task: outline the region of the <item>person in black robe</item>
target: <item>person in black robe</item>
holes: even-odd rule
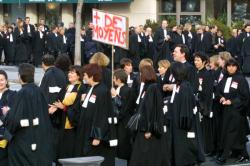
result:
[[[190,55],[189,54],[189,50],[187,46],[183,44],[180,44],[175,47],[173,54],[174,61],[184,63],[187,68],[187,81],[189,81],[192,87],[195,94],[197,93],[198,89],[198,81],[197,74],[194,67],[186,60],[189,59]],[[164,89],[162,90],[167,91],[172,91],[173,89],[173,84],[170,83],[176,82],[172,74],[170,74],[168,79],[166,79],[170,81],[171,82],[167,82],[163,87]]]
[[[115,46],[114,49],[115,53],[114,54],[114,69],[117,69],[121,67],[120,64],[121,59],[126,58],[127,58],[128,54],[128,50],[126,50],[126,49]]]
[[[121,69],[118,69],[118,70],[114,72],[114,84],[117,88],[112,88],[111,92],[112,96],[112,99],[114,107],[114,111],[117,115],[118,119],[116,120],[118,121],[117,126],[117,134],[118,142],[117,153],[117,157],[125,160],[129,161],[131,153],[132,146],[131,143],[131,136],[130,132],[127,128],[127,125],[128,121],[133,113],[134,108],[132,107],[134,106],[133,101],[133,92],[131,88],[130,89],[126,83],[127,81],[127,75],[125,71]]]
[[[145,35],[145,58],[148,58],[152,60],[153,61],[155,56],[156,50],[155,52],[154,39],[153,41],[154,36],[153,38],[152,28],[148,27],[146,30]]]
[[[162,136],[164,132],[163,121],[163,110],[162,112],[163,103],[162,99],[161,92],[157,84],[157,79],[156,75],[152,66],[145,65],[140,69],[141,81],[145,84],[143,88],[142,92],[139,97],[139,105],[137,110],[137,114],[141,114],[138,121],[138,126],[139,127],[135,128],[136,132],[135,139],[132,152],[130,161],[129,166],[139,166],[137,165],[150,166],[154,165],[161,166],[168,166],[169,164],[166,144],[166,140]],[[143,159],[140,157],[143,156]]]
[[[33,48],[34,44],[33,46],[34,42],[33,44],[35,30],[35,26],[31,24],[30,23],[30,17],[26,17],[25,20],[24,27],[23,25],[24,31],[26,34],[27,35],[25,43],[26,48],[27,52],[27,56],[28,62],[33,62],[33,56],[32,58],[33,54],[32,56],[33,52]]]
[[[43,28],[42,27],[42,32],[45,32],[43,33],[47,35],[48,34],[50,30],[48,26],[48,25],[45,24],[45,20],[43,18],[39,20],[39,24],[41,24]]]
[[[175,32],[172,33],[172,44],[171,46],[173,51],[175,47],[179,44],[183,44],[187,45],[187,40],[186,36],[187,37],[183,32],[183,27],[184,26],[180,25],[175,28],[177,28]]]
[[[193,89],[190,83],[186,80],[187,76],[187,67],[184,63],[176,62],[172,64],[172,72],[174,77],[176,81],[176,85],[174,87],[168,108],[172,117],[170,121],[170,125],[169,129],[170,129],[169,139],[171,139],[171,149],[172,155],[171,160],[171,164],[177,166],[195,165],[205,161],[201,138],[200,128],[200,124],[197,111],[195,98]]]
[[[249,128],[246,115],[246,108],[248,105],[250,93],[249,90],[249,86],[246,80],[243,75],[239,71],[239,67],[236,60],[231,59],[225,64],[226,73],[227,77],[226,77],[220,82],[218,90],[219,90],[219,101],[223,106],[222,129],[222,135],[221,139],[222,147],[222,152],[220,157],[215,161],[220,164],[224,164],[229,157],[231,151],[238,151],[240,156],[235,162],[237,163],[245,161],[249,159],[246,149],[246,143],[248,140],[246,136],[249,134]]]
[[[57,111],[62,111],[61,128],[60,127],[61,130],[59,135],[58,156],[60,158],[66,158],[75,157],[74,153],[75,149],[74,144],[71,142],[74,142],[76,138],[76,127],[75,122],[73,116],[74,112],[72,112],[72,109],[77,98],[77,95],[82,85],[82,68],[79,66],[70,66],[68,74],[68,80],[69,82],[67,86],[62,89],[62,95],[60,100],[60,98],[51,105],[50,104],[49,112],[52,114]]]
[[[44,55],[42,59],[42,66],[45,71],[45,73],[41,81],[40,87],[43,92],[45,97],[48,104],[49,105],[51,105],[59,99],[61,98],[63,90],[66,86],[67,79],[65,75],[62,70],[54,66],[54,64],[55,60],[53,55]],[[53,157],[53,161],[56,161],[58,156],[58,147],[59,131],[61,130],[62,126],[62,111],[60,110],[53,113],[50,113],[50,119],[52,124],[53,130],[53,148],[54,152]]]
[[[5,54],[5,61],[7,65],[13,65],[14,63],[15,49],[15,45],[14,40],[15,40],[14,38],[13,29],[10,25],[10,27],[8,27],[8,33],[6,33],[5,38],[5,49],[6,47]]]
[[[81,35],[80,39],[81,45],[81,65],[88,64],[88,59],[86,58],[85,51],[86,36],[85,28],[81,28]]]
[[[52,32],[49,33],[46,38],[47,39],[46,48],[48,53],[52,55],[56,58],[57,58],[59,51],[59,45],[58,32],[58,28],[59,27],[55,26],[52,28]]]
[[[72,65],[74,61],[75,43],[75,34],[76,28],[75,30],[75,25],[72,21],[70,24],[69,22],[69,28],[65,31],[65,35],[67,39],[68,50],[68,54],[70,58]]]
[[[59,55],[64,54],[68,54],[69,46],[69,42],[65,34],[65,31],[62,27],[60,30],[59,28],[58,40],[59,40],[58,42],[59,46],[58,51],[59,49]]]
[[[212,55],[213,51],[213,37],[211,33],[209,32],[204,32],[204,30],[202,26],[197,26],[196,30],[197,32],[197,38],[195,44],[195,50],[193,51],[198,52],[203,52],[208,56],[210,57]]]
[[[240,66],[242,65],[241,49],[239,45],[239,41],[238,30],[236,29],[232,29],[231,36],[231,38],[227,40],[226,45],[226,51],[230,52],[230,53],[234,59],[236,59]]]
[[[34,75],[35,69],[33,65],[27,64],[21,64],[18,71],[20,79],[22,86],[21,90],[17,92],[14,103],[12,109],[8,112],[7,119],[7,129],[13,136],[8,146],[8,158],[9,166],[15,166],[19,165],[32,166],[36,165],[39,166],[50,166],[52,162],[52,147],[51,124],[49,118],[47,102],[45,98],[41,89],[34,84]]]
[[[206,56],[202,53],[198,52],[194,54],[194,63],[197,70],[198,82],[198,92],[196,96],[197,104],[199,113],[201,114],[201,127],[203,136],[204,148],[206,155],[211,154],[213,153],[215,148],[214,145],[214,140],[213,113],[212,109],[213,99],[213,88],[214,82],[211,72],[209,72],[206,68],[206,64],[208,60]]]
[[[33,45],[34,47],[33,52],[34,54],[33,59],[34,65],[37,67],[41,65],[42,63],[42,57],[45,53],[45,33],[43,32],[42,31],[43,26],[41,25],[39,25],[38,29],[39,30],[35,32],[33,38],[33,43],[34,41]]]
[[[226,42],[223,36],[222,31],[218,30],[217,33],[215,40],[215,42],[213,46],[214,48],[214,53],[218,54],[217,53],[225,51],[226,43]]]
[[[244,74],[248,77],[250,76],[250,69],[249,65],[250,61],[250,46],[249,48],[250,42],[250,35],[246,35],[246,37],[242,40],[244,40],[242,44],[241,51],[241,56],[243,61],[242,66],[242,70]],[[250,26],[249,24],[249,28],[250,30]],[[249,34],[250,34],[250,33],[246,33]]]
[[[143,40],[140,34],[140,29],[141,28],[137,27],[136,26],[135,33],[131,34],[129,37],[129,55],[128,57],[132,60],[133,64],[133,69],[134,71],[138,71],[138,66],[140,61],[142,57],[141,56],[143,53],[145,47],[144,46],[144,37]]]
[[[115,166],[115,152],[112,147],[117,146],[117,140],[111,140],[111,132],[109,123],[113,121],[114,119],[110,117],[112,110],[112,102],[110,90],[101,82],[102,76],[102,71],[101,67],[96,64],[89,64],[84,67],[84,80],[89,86],[86,91],[79,95],[80,96],[77,103],[76,102],[74,111],[77,111],[79,115],[79,120],[77,126],[77,132],[75,144],[75,156],[94,156],[99,155],[104,157],[105,159],[101,166]]]
[[[14,30],[14,38],[15,42],[14,40],[15,46],[15,57],[14,59],[15,65],[19,65],[21,63],[27,62],[28,60],[28,54],[25,43],[27,38],[27,35],[23,28],[23,23],[24,22],[20,21],[17,24],[17,26]]]
[[[196,33],[192,31],[192,25],[190,23],[186,23],[184,27],[183,35],[184,33],[186,40],[187,38],[186,44],[188,47],[190,51],[190,55],[193,55],[195,47],[195,42],[197,39],[197,35]],[[190,62],[193,62],[193,57],[191,56]]]
[[[167,30],[168,22],[167,20],[163,20],[162,23],[161,27],[155,32],[154,39],[155,46],[156,52],[156,56],[154,62],[154,64],[158,64],[156,63],[160,60],[166,59],[171,62],[173,61],[173,59],[171,55],[171,39],[172,35],[170,31]]]
[[[7,147],[8,141],[12,140],[11,139],[11,136],[7,130],[5,120],[6,122],[6,115],[8,111],[8,110],[12,109],[13,104],[15,97],[16,92],[11,90],[9,90],[8,79],[7,73],[5,71],[1,70],[0,71],[0,83],[1,81],[0,88],[0,111],[0,165],[8,165],[8,151]]]
[[[170,68],[170,62],[166,60],[160,60],[158,63],[158,68],[159,76],[157,78],[158,83],[162,92],[162,97],[165,98],[170,95],[171,95],[171,94],[163,90],[163,85],[167,83],[168,81],[167,79],[169,78]]]

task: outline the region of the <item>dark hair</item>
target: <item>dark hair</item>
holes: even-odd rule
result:
[[[173,75],[173,76],[175,79],[177,84],[181,84],[181,82],[187,79],[187,66],[186,68],[185,64],[178,62],[174,62],[171,66],[171,71]]]
[[[202,61],[203,62],[207,63],[208,62],[208,58],[205,54],[204,52],[195,52],[194,55],[194,57],[197,57],[201,59]]]
[[[0,70],[0,75],[3,75],[7,81],[7,83],[6,87],[9,88],[8,80],[8,76],[6,72],[4,70]]]
[[[76,73],[79,77],[79,81],[82,81],[83,77],[82,67],[78,65],[72,65],[69,67],[69,71],[72,71]]]
[[[127,82],[127,78],[128,76],[124,70],[123,69],[119,69],[114,72],[114,78],[115,76],[117,80],[118,78],[122,83],[126,83]]]
[[[70,64],[71,66],[71,61],[67,55],[61,55],[57,57],[55,62],[55,66],[64,71],[64,72],[68,72],[69,70]]]
[[[175,46],[180,48],[180,52],[183,53],[185,53],[185,59],[188,60],[189,58],[189,52],[190,52],[188,47],[184,44],[178,44]]]
[[[25,16],[25,20],[28,19],[29,19],[31,18],[27,16],[26,18]]]
[[[24,63],[20,65],[18,71],[19,74],[22,81],[22,82],[27,83],[33,83],[34,81],[34,75],[35,69],[33,65],[26,63]]]
[[[249,25],[250,27],[250,23],[246,23],[248,24],[245,24],[244,29],[248,27]]]
[[[42,61],[44,65],[49,66],[53,66],[55,62],[55,60],[54,56],[49,54],[45,54],[42,58]]]
[[[146,66],[141,67],[140,71],[141,75],[141,81],[145,83],[150,82],[156,82],[157,78],[155,71],[153,67],[148,65],[144,65]]]
[[[84,66],[83,71],[84,74],[85,72],[88,76],[89,77],[93,77],[93,81],[97,82],[101,82],[102,80],[102,68],[96,64],[86,64],[88,65]]]
[[[131,64],[132,66],[132,60],[128,58],[122,58],[120,61],[120,65],[123,70],[125,66]]]
[[[237,71],[236,72],[240,70],[240,68],[238,62],[233,58],[232,58],[228,60],[225,65],[225,69],[227,69],[228,66],[236,66],[237,67]]]

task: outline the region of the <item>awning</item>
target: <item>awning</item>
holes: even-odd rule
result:
[[[76,3],[79,1],[77,0],[0,0],[0,3],[10,4],[13,3]],[[132,0],[86,0],[83,2],[88,3],[127,3],[131,1]]]

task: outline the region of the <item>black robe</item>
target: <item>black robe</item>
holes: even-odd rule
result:
[[[36,165],[39,166],[50,166],[52,162],[52,155],[51,157],[52,149],[51,124],[49,119],[47,102],[41,90],[33,83],[29,83],[24,85],[23,85],[22,89],[17,93],[15,101],[13,107],[9,112],[7,118],[7,128],[13,136],[13,137],[9,144],[8,148],[9,166],[15,166],[19,165],[32,166]]]
[[[13,33],[8,33],[5,35],[5,39],[4,42],[5,40],[4,46],[5,44],[5,63],[8,64],[12,64],[12,66],[14,62],[15,50],[14,35]],[[12,35],[12,37],[13,41],[10,40],[10,36]]]
[[[209,72],[204,66],[204,68],[198,71],[197,70],[199,88],[198,89],[198,94],[197,99],[198,97],[197,106],[198,104],[198,109],[202,116],[201,123],[202,134],[203,134],[204,149],[206,153],[212,153],[214,150],[214,132],[213,113],[212,109],[213,99],[213,88],[214,82],[211,72]]]
[[[208,32],[204,32],[203,34],[203,38],[201,39],[202,34],[201,36],[201,34],[197,34],[197,39],[195,43],[195,52],[204,52],[207,56],[211,56],[212,55],[214,50],[213,47],[213,43],[212,38],[213,38],[212,34]]]
[[[205,158],[204,159],[203,145],[201,139],[200,127],[200,123],[198,118],[198,114],[195,110],[196,105],[195,102],[195,98],[194,93],[191,86],[189,82],[183,81],[179,87],[179,89],[173,98],[173,102],[169,106],[170,113],[172,114],[172,118],[170,122],[170,138],[172,141],[172,164],[176,166],[181,166],[195,164],[199,163],[204,162]]]
[[[241,49],[239,43],[239,37],[231,37],[231,38],[227,40],[226,45],[226,51],[230,52],[233,58],[236,59],[240,66],[242,65]]]
[[[11,90],[6,90],[2,95],[1,99],[0,100],[0,109],[2,109],[2,107],[6,107],[6,106],[10,108],[10,110],[13,106],[14,100],[15,100],[15,96],[16,92]],[[5,140],[10,141],[11,137],[11,136],[7,130],[6,127],[6,122],[5,114],[4,116],[1,110],[0,113],[0,120],[4,123],[0,125],[0,141]],[[8,165],[8,151],[7,147],[5,148],[0,147],[0,165]]]
[[[82,107],[83,101],[81,101],[81,97],[86,97],[90,89],[90,88],[83,94],[80,96],[80,100],[78,102],[75,106],[75,111],[79,112],[79,121],[77,125],[77,132],[75,144],[75,156],[94,156],[99,155],[105,157],[104,162],[100,165],[105,166],[115,166],[115,156],[114,149],[110,147],[109,142],[111,137],[111,133],[110,126],[108,120],[113,109],[112,107],[112,103],[110,91],[105,85],[101,84],[96,84],[93,88],[92,92],[88,101],[87,108]],[[100,140],[100,144],[97,146],[93,146],[92,143],[93,139],[97,139]]]
[[[15,28],[14,32],[13,35],[14,33],[15,47],[15,54],[14,61],[16,65],[19,65],[21,63],[27,62],[28,58],[28,54],[25,43],[26,42],[27,34],[26,35],[23,31],[22,35],[19,30],[17,29],[19,28]]]
[[[45,53],[45,33],[41,32],[42,34],[42,39],[40,36],[40,32],[38,31],[37,30],[34,34],[33,41],[34,50],[33,48],[34,55],[33,60],[35,66],[41,65],[42,63],[42,57]]]
[[[249,77],[250,73],[250,65],[249,67],[250,59],[250,46],[249,48],[250,42],[250,37],[248,37],[244,38],[244,39],[241,50],[241,56],[243,60],[242,70],[245,75],[246,73]]]
[[[154,43],[156,51],[156,56],[154,62],[154,64],[158,64],[156,63],[160,60],[168,59],[167,60],[171,62],[173,61],[171,46],[172,42],[171,44],[171,39],[169,41],[165,41],[164,38],[164,30],[161,28],[160,28],[155,32],[154,39]],[[170,31],[167,31],[167,36],[168,34],[171,38],[172,37],[172,35]]]
[[[145,58],[149,58],[153,61],[155,56],[155,52],[156,53],[154,44],[153,40],[153,36],[149,37],[151,36],[145,36]]]
[[[117,153],[117,157],[121,158],[122,159],[129,160],[131,153],[132,146],[131,143],[131,135],[128,129],[126,128],[128,121],[133,113],[134,108],[132,107],[134,106],[133,101],[133,92],[131,88],[130,88],[126,85],[125,85],[120,88],[120,92],[113,100],[114,105],[118,112],[118,116],[117,133],[118,142]]]
[[[164,131],[163,126],[163,113],[162,108],[163,104],[162,100],[161,93],[157,84],[158,83],[146,83],[140,97],[140,103],[137,110],[141,115],[139,121],[139,125],[138,129],[133,146],[133,149],[129,166],[137,166],[141,165],[146,166],[151,166],[155,165],[160,166],[168,166],[168,158],[166,140],[163,136]],[[150,139],[146,139],[144,135],[146,132],[150,132],[152,135]],[[141,158],[143,155],[143,159]]]
[[[249,132],[249,127],[247,122],[245,109],[248,105],[249,98],[250,94],[249,90],[249,86],[244,76],[240,73],[236,73],[232,75],[229,75],[222,80],[219,85],[219,98],[223,97],[227,100],[230,100],[232,104],[230,105],[223,105],[222,129],[221,141],[222,145],[222,158],[227,159],[229,156],[231,150],[244,150],[246,147],[246,143],[248,140],[246,137]],[[227,82],[230,78],[232,79],[229,85],[229,91],[227,91],[225,87]]]
[[[33,54],[34,41],[34,37],[35,29],[34,25],[31,24],[27,25],[29,24],[24,24],[23,27],[24,28],[24,32],[26,35],[25,45],[26,47],[28,59],[29,62],[32,62],[33,61],[32,52]],[[30,27],[30,31],[28,33],[28,26]]]
[[[60,47],[59,43],[59,39],[58,34],[56,34],[52,32],[48,34],[46,38],[47,39],[46,48],[48,53],[52,55],[56,58],[58,56],[59,50],[59,45]]]
[[[220,44],[223,44],[225,46],[219,46],[216,50],[214,47],[214,53],[219,54],[217,53],[222,52],[226,50],[225,48],[226,44],[226,42],[223,36],[219,37],[220,36],[216,36],[215,41],[215,45],[219,44],[219,40],[220,40]]]
[[[66,86],[67,80],[65,75],[63,72],[63,71],[56,67],[51,67],[46,70],[41,82],[40,87],[45,97],[48,104],[52,104],[59,99],[60,100],[62,100],[63,90]],[[57,155],[58,146],[59,136],[59,130],[62,129],[62,110],[59,110],[50,115],[50,119],[52,124],[53,130],[53,140],[54,160],[56,159]]]
[[[141,54],[142,50],[141,52],[142,45],[141,47],[143,40],[141,39],[140,35],[135,33],[135,34],[130,35],[129,40],[129,56],[128,56],[132,61],[133,64],[132,64],[134,71],[138,71],[139,63],[141,59]],[[139,39],[140,37],[141,41],[138,41],[138,37]]]

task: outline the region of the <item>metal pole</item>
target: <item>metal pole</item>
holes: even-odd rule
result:
[[[114,54],[115,48],[114,50],[114,45],[112,45],[112,62],[111,60],[112,65],[111,63],[112,69],[112,74],[111,79],[112,87],[114,87],[113,83],[114,69]]]

